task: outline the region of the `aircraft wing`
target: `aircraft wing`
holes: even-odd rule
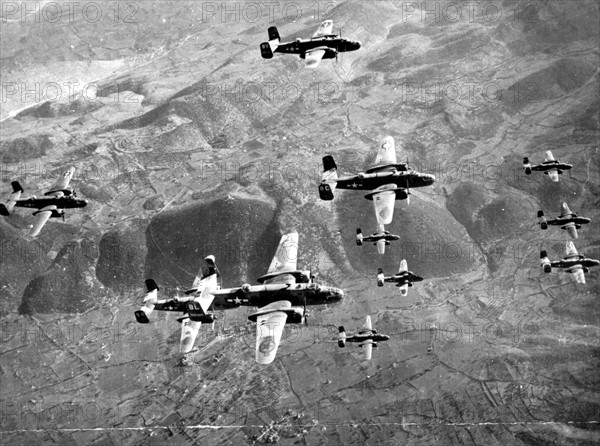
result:
[[[368,330],[372,330],[372,328],[371,319],[369,315],[368,316],[367,314],[365,323],[363,327]]]
[[[566,202],[563,202],[561,205],[561,217],[571,215],[572,213],[569,208]]]
[[[373,342],[370,338],[359,345],[364,349],[365,353],[365,359],[367,360],[371,360],[372,354],[372,346]]]
[[[48,190],[52,190],[50,191],[66,189],[68,186],[73,176],[75,171],[75,167],[71,167],[65,172],[64,172],[54,185]],[[62,191],[54,194],[62,196]]]
[[[562,226],[562,229],[566,229],[571,238],[576,239],[578,238],[578,235],[576,227],[573,221]]]
[[[280,241],[276,252],[269,267],[267,274],[278,273],[283,273],[289,271],[297,271],[298,234],[297,232],[293,232],[283,235]]]
[[[258,364],[270,364],[274,360],[282,335],[287,318],[287,314],[283,311],[273,311],[266,314],[257,316],[257,329],[255,359]],[[260,311],[266,309],[267,307],[275,309],[290,309],[292,304],[288,301],[278,301],[258,310]]]
[[[565,248],[566,256],[577,255],[578,255],[578,253],[573,242],[572,241],[568,241],[566,244]]]
[[[586,283],[585,276],[582,265],[577,265],[573,267],[568,269],[567,272],[571,273],[574,277],[576,282],[581,284],[585,284]]]
[[[550,170],[546,172],[551,180],[551,181],[556,182],[560,181],[559,180],[559,175],[557,171],[555,170]]]
[[[377,222],[380,225],[385,225],[390,224],[392,220],[396,196],[395,192],[390,190],[384,190],[384,191],[377,193],[373,195],[373,200]]]
[[[402,259],[400,263],[399,272],[400,274],[408,271],[407,265],[407,261],[404,259]]]
[[[201,322],[193,321],[187,316],[181,320],[182,328],[180,346],[180,353],[184,354],[189,353],[193,349],[195,341],[201,325]]]
[[[326,20],[321,23],[321,24],[317,30],[313,35],[313,37],[318,37],[326,35],[330,35],[332,34],[333,22],[332,20]]]
[[[544,162],[551,161],[555,161],[555,160],[551,151],[547,150],[549,151],[546,151],[546,156]]]
[[[34,237],[38,235],[45,224],[48,220],[52,214],[52,212],[56,210],[58,206],[52,205],[43,208],[35,214],[35,219],[34,223],[29,233],[29,236]]]
[[[394,140],[391,136],[387,136],[382,139],[375,162],[375,165],[386,164],[397,164],[396,157],[395,144]]]
[[[310,50],[305,52],[306,68],[314,68],[318,66],[325,53],[325,49],[315,48],[317,49]]]

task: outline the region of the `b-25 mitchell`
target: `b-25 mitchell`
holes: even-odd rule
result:
[[[18,181],[14,181],[10,184],[14,190],[5,204],[0,204],[0,215],[5,216],[9,216],[14,207],[21,207],[38,209],[33,214],[36,218],[28,234],[31,238],[37,236],[49,218],[64,218],[65,214],[64,209],[79,208],[87,206],[88,200],[76,199],[76,192],[72,189],[68,188],[69,183],[72,178],[75,171],[75,167],[70,167],[50,189],[40,198],[33,196],[26,198],[21,198],[21,194],[25,192]]]
[[[206,308],[211,308],[216,310],[238,308],[242,306],[250,306],[259,307],[258,311],[247,318],[257,324],[256,348],[255,359],[258,364],[269,364],[274,360],[281,338],[286,323],[306,323],[307,313],[306,306],[338,303],[344,296],[342,289],[316,284],[310,271],[297,270],[298,232],[292,232],[282,236],[274,257],[266,274],[257,279],[260,285],[245,284],[240,287],[210,290],[206,288],[207,298],[203,303],[193,301],[186,303],[189,316],[192,321],[200,319],[206,315]]]
[[[546,154],[545,160],[540,164],[532,166],[530,163],[528,156],[523,158],[523,164],[524,170],[527,175],[531,174],[532,171],[540,171],[549,176],[550,179],[554,182],[559,182],[559,174],[561,174],[566,170],[570,170],[573,166],[570,164],[560,162],[554,159],[552,152],[548,150]]]
[[[366,320],[363,328],[358,331],[358,333],[347,337],[344,326],[339,326],[338,331],[339,331],[338,340],[338,346],[342,348],[345,347],[346,342],[350,342],[359,343],[360,347],[364,348],[366,360],[371,360],[372,352],[372,348],[378,346],[378,342],[386,341],[390,339],[389,335],[379,334],[376,329],[372,328],[371,320],[370,316],[366,316]]]
[[[325,20],[319,27],[311,39],[297,39],[293,41],[281,43],[279,33],[276,27],[270,27],[268,30],[268,42],[264,42],[260,44],[261,56],[266,59],[271,59],[274,53],[294,54],[298,54],[300,58],[305,59],[307,68],[314,68],[320,63],[321,59],[330,59],[337,58],[338,53],[358,50],[361,46],[360,41],[349,40],[332,33],[333,24],[332,20]]]
[[[561,229],[566,230],[573,239],[577,239],[578,237],[577,229],[580,229],[583,224],[588,224],[592,221],[588,218],[579,216],[575,213],[571,212],[566,202],[563,202],[561,206],[561,213],[557,218],[549,220],[546,219],[542,210],[538,211],[538,216],[539,224],[542,230],[546,230],[549,225],[556,225],[561,227]]]
[[[566,269],[566,272],[571,273],[574,277],[577,283],[585,284],[585,273],[589,272],[589,268],[600,265],[600,261],[595,259],[588,258],[578,253],[572,241],[568,241],[566,244],[566,254],[563,259],[556,261],[550,261],[545,250],[540,252],[541,265],[545,273],[550,273],[552,268],[552,267]]]
[[[394,139],[390,136],[386,136],[381,142],[375,162],[375,166],[363,172],[347,177],[338,177],[337,166],[332,156],[328,155],[323,158],[323,169],[322,180],[319,186],[319,194],[321,199],[326,201],[333,200],[335,189],[371,190],[364,198],[373,201],[378,227],[378,231],[368,236],[363,236],[361,230],[357,229],[356,243],[361,246],[364,240],[376,243],[379,254],[384,254],[386,245],[391,241],[401,238],[386,231],[383,226],[392,222],[395,201],[405,199],[410,202],[410,188],[428,186],[433,184],[435,180],[434,175],[417,172],[408,166],[408,163],[397,163]]]
[[[419,282],[423,280],[423,278],[416,275],[407,269],[407,262],[404,258],[400,264],[399,272],[395,275],[386,277],[384,274],[382,267],[378,269],[377,281],[377,285],[381,287],[384,286],[384,282],[392,283],[396,283],[396,286],[400,288],[401,295],[406,296],[408,292],[408,287],[413,287],[413,282]]]

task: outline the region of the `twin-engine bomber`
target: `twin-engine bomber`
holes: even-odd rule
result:
[[[378,346],[378,342],[386,341],[390,338],[388,335],[380,334],[374,329],[372,327],[370,316],[366,316],[366,320],[363,328],[359,330],[357,334],[347,337],[344,326],[339,326],[338,331],[339,331],[338,340],[338,346],[342,348],[345,347],[346,342],[360,343],[358,345],[364,349],[366,360],[371,360],[372,352],[372,348]]]
[[[49,218],[64,218],[65,214],[64,209],[79,208],[87,206],[88,200],[76,199],[76,192],[72,189],[68,188],[69,183],[72,178],[75,171],[75,167],[70,167],[50,189],[45,193],[45,197],[37,198],[35,195],[27,198],[21,198],[21,195],[24,191],[19,182],[14,181],[10,184],[14,190],[5,204],[0,204],[0,215],[9,216],[14,207],[24,207],[37,209],[33,214],[36,218],[28,234],[31,238],[37,236]]]
[[[557,218],[549,220],[546,219],[542,210],[538,210],[538,222],[542,230],[548,229],[548,225],[555,225],[560,226],[562,230],[567,230],[568,234],[574,239],[578,239],[578,234],[577,229],[580,229],[583,224],[588,224],[592,221],[588,218],[579,216],[575,213],[571,212],[566,202],[563,202],[561,206],[561,213]]]
[[[332,156],[328,155],[323,158],[323,173],[319,191],[320,198],[327,201],[333,200],[335,189],[371,190],[364,198],[373,201],[378,227],[377,231],[369,236],[364,237],[360,229],[357,229],[356,241],[358,245],[362,245],[363,241],[370,241],[377,245],[378,253],[385,254],[385,246],[391,241],[401,238],[386,231],[384,225],[392,223],[395,201],[405,199],[410,202],[410,188],[429,186],[436,180],[434,175],[417,172],[408,166],[408,163],[397,163],[394,139],[390,136],[386,136],[381,142],[375,162],[375,166],[366,171],[347,177],[338,177],[337,166]]]
[[[400,290],[402,296],[407,296],[408,292],[408,287],[413,287],[413,283],[423,281],[422,277],[416,275],[410,271],[408,271],[406,259],[402,259],[400,265],[398,274],[386,277],[382,268],[378,268],[377,285],[381,287],[384,286],[384,282],[395,283]]]
[[[568,241],[566,244],[566,255],[562,260],[552,261],[547,257],[547,253],[544,249],[540,254],[540,262],[545,273],[550,273],[552,268],[557,268],[566,269],[566,272],[570,273],[574,276],[576,283],[585,284],[585,273],[589,272],[589,268],[600,265],[600,261],[595,259],[588,258],[578,253],[572,241]]]
[[[306,323],[307,313],[306,306],[338,303],[344,296],[342,289],[316,284],[310,271],[297,270],[298,232],[293,232],[282,236],[275,255],[266,274],[258,279],[259,285],[244,284],[240,287],[222,289],[217,286],[217,270],[215,266],[212,274],[200,279],[197,286],[192,289],[198,298],[186,299],[184,303],[163,302],[160,309],[168,310],[167,305],[177,311],[184,311],[192,322],[214,321],[214,310],[239,308],[241,306],[252,306],[259,307],[258,311],[247,318],[257,324],[256,349],[255,361],[260,364],[269,364],[274,360],[283,331],[285,323]],[[145,322],[143,313],[150,314],[143,307],[135,314],[139,322]],[[214,264],[214,257],[210,256],[206,259]],[[154,301],[154,308],[158,309]]]
[[[274,53],[294,54],[298,54],[301,58],[306,60],[306,68],[316,68],[322,59],[337,59],[338,53],[358,50],[361,46],[361,42],[346,39],[332,33],[333,24],[333,20],[325,20],[319,27],[311,39],[297,39],[291,42],[281,43],[279,33],[276,27],[270,27],[268,30],[268,42],[264,42],[260,44],[261,56],[266,59],[272,59]]]
[[[531,174],[532,171],[540,171],[549,176],[550,179],[554,182],[559,182],[559,174],[562,174],[564,170],[569,170],[573,167],[571,164],[563,163],[554,159],[552,152],[548,150],[546,154],[545,160],[540,164],[532,166],[530,163],[528,156],[523,158],[523,164],[524,170],[527,175]]]

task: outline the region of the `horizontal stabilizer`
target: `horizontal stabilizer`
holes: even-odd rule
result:
[[[145,282],[147,288],[147,292],[149,293],[155,290],[159,291],[159,288],[156,283],[153,279],[147,279]]]
[[[532,171],[530,162],[528,157],[524,157],[523,160],[523,166],[526,174],[530,175]]]
[[[547,253],[544,249],[540,254],[540,263],[544,271],[544,272],[549,273],[551,272],[551,263],[547,256]]]
[[[337,185],[336,181],[338,177],[337,170],[337,166],[332,156],[328,155],[323,158],[323,167],[322,182],[319,187],[320,199],[328,201],[334,199],[334,192]]]
[[[338,346],[341,348],[345,347],[346,339],[345,329],[343,326],[339,326],[338,329],[339,334],[338,337]]]
[[[360,228],[357,228],[356,233],[356,243],[359,247],[360,246],[363,244],[363,237],[362,232]]]
[[[147,292],[143,300],[144,304],[140,309],[135,311],[135,316],[138,323],[149,323],[149,316],[153,311],[158,300],[158,293],[157,295],[159,289],[156,283],[153,279],[148,279],[145,281]]]
[[[149,319],[145,311],[141,310],[136,310],[134,314],[138,323],[146,324],[149,323]]]
[[[17,200],[19,200],[23,190],[19,182],[13,181],[11,184],[13,191],[10,196],[5,205],[0,205],[0,215],[9,216],[13,209],[15,205]]]
[[[280,40],[280,36],[277,27],[273,27],[275,26],[268,28],[268,37],[269,41],[275,41],[279,42]]]
[[[385,277],[384,276],[383,270],[382,268],[378,268],[377,281],[377,285],[381,287],[384,285],[384,281]]]
[[[17,181],[10,182],[13,189],[13,193],[21,192],[22,193],[24,191],[19,182]]]
[[[548,227],[547,221],[542,210],[540,210],[537,215],[538,217],[538,222],[542,230],[546,230]]]

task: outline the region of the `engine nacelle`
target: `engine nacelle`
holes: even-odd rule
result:
[[[530,162],[529,161],[528,157],[524,157],[523,160],[523,165],[525,172],[525,174],[529,175],[532,171]]]
[[[542,268],[545,273],[550,273],[551,271],[551,263],[548,257],[547,256],[547,252],[545,251],[541,251],[540,256],[540,260]]]
[[[240,287],[240,289],[241,291],[246,294],[250,292],[251,290],[251,285],[246,283]]]
[[[299,307],[295,307],[290,310],[286,311],[287,315],[287,323],[296,324],[301,324],[305,322],[305,317],[304,310]]]
[[[338,345],[340,348],[344,348],[346,344],[345,339],[341,339],[339,340],[338,341]]]
[[[365,173],[363,172],[359,172],[357,175],[358,178],[360,179],[364,179],[365,177]]]
[[[538,222],[542,230],[546,230],[548,227],[547,221],[542,210],[538,211]]]
[[[376,342],[372,342],[372,346],[373,348],[377,348],[378,347],[378,343]]]
[[[359,247],[360,246],[363,244],[363,236],[360,228],[359,227],[356,231],[356,243]]]
[[[320,285],[313,282],[314,283],[310,283],[307,285],[307,289],[314,292],[318,292],[321,290],[321,286]]]

